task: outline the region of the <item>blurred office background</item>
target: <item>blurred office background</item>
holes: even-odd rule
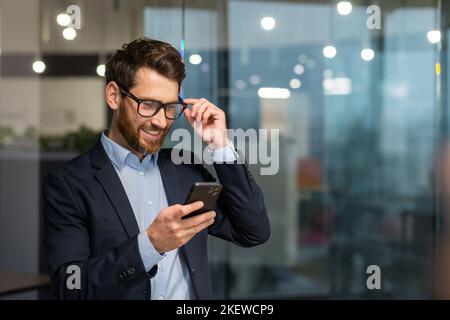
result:
[[[380,0],[366,1],[288,0],[284,1],[220,0],[94,0],[0,0],[0,273],[6,278],[20,281],[47,272],[42,250],[42,179],[47,171],[86,150],[108,125],[110,117],[104,101],[104,64],[108,56],[123,44],[143,35],[169,42],[183,52],[188,74],[182,89],[186,97],[205,97],[226,110],[230,128],[280,129],[280,170],[273,176],[260,175],[260,165],[250,166],[264,192],[272,227],[271,240],[258,248],[242,249],[211,237],[209,247],[214,288],[217,298],[347,298],[354,299],[391,298],[432,298],[436,266],[434,255],[438,249],[443,215],[439,199],[441,194],[438,158],[446,139],[449,120],[448,81],[450,2],[442,0]],[[81,13],[80,29],[66,29],[57,18],[69,5],[78,5]],[[3,298],[51,299],[46,287],[21,293],[22,289],[5,289]],[[381,290],[368,290],[366,268],[377,264],[381,271]],[[39,276],[28,288],[33,289],[46,282],[45,276]],[[174,127],[187,126],[183,118]]]

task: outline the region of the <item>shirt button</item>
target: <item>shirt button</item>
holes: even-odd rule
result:
[[[159,300],[164,300],[164,296],[159,296]]]
[[[152,201],[149,200],[147,203],[148,205],[152,205]]]
[[[160,262],[158,265],[158,269],[161,270],[163,270],[163,266]]]
[[[143,176],[144,174],[143,170],[142,172],[141,170],[139,173],[140,176]]]

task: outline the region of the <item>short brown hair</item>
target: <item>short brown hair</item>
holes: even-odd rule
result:
[[[147,67],[170,79],[177,80],[180,89],[182,80],[185,78],[185,67],[180,54],[173,46],[168,43],[149,38],[139,38],[131,42],[122,46],[122,49],[117,50],[114,55],[109,58],[106,64],[106,68],[105,72],[106,82],[114,81],[127,89],[131,89],[135,84],[135,75],[138,69],[142,67]]]

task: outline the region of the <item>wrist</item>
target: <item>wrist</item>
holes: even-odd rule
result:
[[[212,141],[208,146],[211,151],[219,149],[222,149],[228,146],[229,145],[229,141],[226,135],[221,139],[217,139]]]
[[[161,249],[157,243],[157,242],[154,237],[151,227],[150,227],[146,229],[147,236],[149,240],[153,246],[154,248],[159,254],[164,255],[165,251]]]
[[[208,146],[210,150],[215,150],[225,148],[228,146],[228,136],[226,131],[221,130],[216,132],[219,134],[213,136]]]

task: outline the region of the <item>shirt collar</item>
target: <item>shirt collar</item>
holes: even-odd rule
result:
[[[125,148],[109,138],[107,135],[109,130],[105,130],[102,134],[101,138],[101,142],[108,156],[113,163],[121,170],[129,158],[128,164],[134,167],[133,163],[144,167],[156,165],[158,158],[158,152],[151,154],[146,154],[140,165],[138,158],[129,150]],[[135,157],[135,161],[131,160]],[[139,167],[135,169],[140,169]]]

